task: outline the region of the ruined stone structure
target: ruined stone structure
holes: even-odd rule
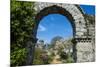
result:
[[[76,5],[61,3],[52,3],[40,2],[36,2],[35,5],[34,9],[36,10],[36,14],[35,18],[36,24],[33,29],[33,36],[34,38],[32,39],[36,40],[36,36],[39,23],[43,17],[44,17],[50,14],[59,14],[63,15],[68,18],[71,23],[71,24],[73,28],[73,37],[75,41],[74,43],[73,50],[73,57],[76,63],[77,62],[85,62],[90,61],[88,62],[94,61],[95,57],[94,48],[95,50],[94,45],[94,38],[95,40],[94,36],[94,32],[96,32],[93,30],[95,30],[93,25],[96,25],[94,24],[90,25],[86,19],[84,15],[85,15],[83,11],[80,7],[81,6]],[[91,34],[88,36],[89,35],[87,34],[92,32],[93,34]],[[91,27],[92,27],[92,31],[91,32]],[[36,42],[37,41],[33,42],[36,43]],[[67,27],[66,28],[67,30]]]

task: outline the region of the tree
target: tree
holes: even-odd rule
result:
[[[32,29],[35,23],[33,17],[35,15],[34,4],[33,2],[27,2],[21,1],[11,0],[11,65],[15,65],[13,66],[18,65],[24,65],[25,63],[24,64],[26,56],[26,51],[25,46],[26,48],[26,42],[30,40],[32,33]]]
[[[43,47],[44,43],[44,40],[39,40],[39,42]]]
[[[55,36],[53,39],[52,37],[51,44],[54,48],[56,41],[59,41],[64,38],[60,36]]]
[[[64,45],[64,49],[70,50],[68,51],[70,52],[73,47],[72,39],[65,40],[65,43],[62,45]]]

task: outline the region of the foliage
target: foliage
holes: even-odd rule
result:
[[[51,52],[51,56],[54,57],[55,55],[55,53],[53,52]]]
[[[65,60],[66,63],[73,63],[74,61],[71,55],[71,53],[66,53],[62,51],[60,54],[61,59],[64,60]]]
[[[71,55],[71,53],[68,53],[67,56],[66,62],[69,63],[73,63],[74,61]]]
[[[62,51],[60,54],[61,59],[67,59],[67,54],[66,53]]]
[[[43,50],[39,48],[36,48],[35,53],[35,57],[33,63],[33,64],[38,65],[45,64],[49,64],[52,60],[53,57],[51,55],[47,55],[47,53]]]
[[[25,49],[26,44],[25,43],[29,40],[30,40],[32,33],[32,29],[34,25],[34,21],[33,16],[35,15],[34,12],[35,12],[33,8],[34,8],[34,3],[30,2],[26,2],[22,1],[11,0],[11,65],[24,65],[22,64],[25,60],[25,55],[26,57],[25,52],[26,52]]]
[[[50,55],[48,57],[48,63],[50,64],[53,59],[53,57],[54,56]]]
[[[52,38],[51,43],[52,47],[54,47],[57,40],[58,41],[62,39],[64,38],[60,36],[54,36],[56,37]]]
[[[35,65],[42,65],[43,63],[44,62],[38,59],[35,59],[33,63]]]
[[[19,49],[11,53],[11,62],[13,66],[16,65],[21,65],[25,63],[26,53],[26,49],[24,47],[23,49]]]
[[[41,58],[41,55],[43,51],[41,50],[43,49],[37,48],[35,50],[35,54],[33,64],[37,65],[38,64],[43,64],[43,62]]]

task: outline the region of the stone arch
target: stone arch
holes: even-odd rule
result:
[[[59,14],[64,16],[69,19],[69,20],[71,23],[71,24],[73,31],[73,36],[75,36],[75,31],[76,33],[75,26],[75,25],[73,21],[74,21],[74,20],[71,14],[63,8],[55,5],[51,6],[45,8],[38,13],[35,18],[37,24],[36,28],[36,30],[41,20],[46,16],[50,14]]]
[[[37,14],[35,18],[36,24],[35,28],[33,29],[35,29],[33,33],[35,32],[36,35],[37,31],[37,28],[39,23],[42,18],[43,20],[43,17],[47,16],[49,14],[55,14],[53,13],[58,14],[59,14],[63,15],[69,19],[73,28],[74,33],[73,34],[75,38],[80,38],[81,36],[81,38],[85,36],[83,35],[87,32],[86,28],[86,24],[85,26],[86,22],[84,16],[84,14],[80,7],[77,5],[66,4],[58,3],[46,3],[42,2],[42,3],[39,2],[34,4],[36,5],[35,9],[37,12]]]
[[[35,20],[36,24],[33,29],[33,37],[35,37],[34,40],[36,39],[36,36],[39,23],[41,20],[42,19],[46,16],[50,14],[59,14],[63,15],[68,18],[71,23],[73,29],[73,33],[74,41],[77,41],[77,39],[81,38],[79,39],[86,37],[86,35],[83,35],[87,33],[86,24],[85,18],[84,17],[84,13],[81,8],[77,5],[68,4],[56,3],[48,3],[44,2],[46,3],[42,2],[38,2],[36,3],[35,4],[35,8],[33,9],[35,9],[37,13],[35,17]],[[73,56],[74,62],[77,62],[77,47],[75,43],[77,42],[74,42],[75,45],[73,47],[73,52],[74,50],[73,54],[74,58]]]
[[[73,31],[74,39],[76,39],[72,41],[76,44],[73,46],[73,51],[76,51],[73,53],[75,62],[79,62],[92,61],[92,60],[91,58],[93,58],[94,60],[94,57],[90,55],[92,55],[92,53],[91,38],[87,39],[88,35],[86,34],[88,34],[87,25],[86,26],[87,22],[85,19],[86,19],[84,15],[85,15],[81,8],[80,7],[80,6],[73,4],[68,4],[62,3],[64,4],[60,3],[55,3],[39,2],[35,2],[35,6],[34,8],[36,12],[35,21],[36,23],[33,28],[32,37],[33,35],[32,40],[34,45],[32,49],[30,50],[34,50],[35,49],[35,45],[37,41],[36,34],[37,34],[37,30],[40,20],[42,19],[49,14],[57,13],[63,15],[69,19],[70,20],[74,33]],[[27,57],[29,57],[27,61],[27,64],[32,64],[33,52]],[[84,56],[83,57],[84,53],[86,53],[89,52],[89,54],[88,54]],[[90,40],[90,42],[87,42],[87,40]],[[84,48],[85,46],[85,50]],[[90,57],[91,57],[90,59],[89,57]]]

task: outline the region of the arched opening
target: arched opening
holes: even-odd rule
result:
[[[59,25],[57,25],[57,22],[56,25],[59,26],[60,29],[61,25],[62,23],[63,25],[66,26],[65,29],[66,33],[64,34],[62,33],[63,35],[62,37],[67,38],[69,35],[69,37],[74,39],[75,34],[76,30],[75,29],[75,25],[74,20],[71,14],[63,8],[61,7],[59,7],[55,5],[53,6],[52,6],[45,8],[38,13],[35,19],[36,19],[36,24],[37,22],[35,29],[34,27],[35,31],[36,38],[38,38],[38,41],[37,42],[36,47],[40,47],[40,48],[45,49],[43,48],[42,47],[45,47],[42,45],[43,46],[41,47],[42,46],[37,45],[38,44],[41,44],[39,43],[44,44],[44,40],[47,40],[48,43],[47,44],[49,43],[50,45],[50,38],[48,38],[50,37],[53,38],[54,36],[49,34],[50,33],[45,33],[45,31],[43,36],[43,32],[40,33],[42,34],[38,34],[39,31],[44,31],[47,29],[42,25],[42,22],[44,22],[44,19],[52,14],[53,15],[57,15],[61,16],[65,19],[67,20],[65,24],[63,24],[64,23],[58,22],[61,24]],[[75,48],[76,44],[75,44],[70,47],[72,52],[70,56],[72,57],[71,63],[72,62],[76,62],[76,46]],[[60,54],[61,57],[63,57],[64,54],[66,51],[67,52],[68,52],[68,51],[64,49],[63,51],[65,51],[64,53],[63,53],[61,52],[63,55]],[[47,22],[47,27],[51,26],[49,24],[49,23],[53,24],[52,21],[48,23]],[[61,31],[58,35],[55,36],[57,36],[59,35],[62,36],[60,35],[61,33],[62,32],[63,32],[63,28],[62,30],[58,30]],[[41,54],[46,54],[49,52],[46,51]],[[71,33],[67,33],[67,29],[68,30],[69,30],[69,32]],[[56,47],[55,46],[54,50],[58,49]],[[56,34],[58,33],[56,32],[57,30],[55,30],[55,34]],[[59,52],[60,51],[57,51],[55,55]],[[63,20],[61,19],[59,19],[59,21]],[[69,27],[69,29],[68,29],[67,28],[68,25]],[[43,29],[42,30],[40,29],[39,28],[39,27]],[[52,30],[50,31],[49,29],[49,32],[52,32]],[[44,37],[46,36],[49,36],[49,37]],[[70,42],[72,43],[72,39]],[[44,26],[46,23],[45,21]],[[65,58],[67,57],[63,58],[64,59],[67,59]],[[39,38],[40,35],[40,40]],[[41,49],[40,51],[42,51]]]
[[[40,22],[38,26],[37,33],[37,37],[40,41],[41,39],[46,41],[47,43],[51,43],[50,42],[53,37],[60,36],[64,38],[64,39],[73,38],[74,34],[73,33],[73,29],[71,24],[68,18],[60,14],[50,14],[46,16],[40,21]]]
[[[37,14],[35,18],[36,24],[37,25],[33,28],[37,30],[33,31],[36,33],[34,34],[38,34],[37,33],[38,26],[41,20],[46,16],[50,14],[60,14],[64,16],[68,19],[69,19],[71,25],[73,30],[73,38],[76,34],[75,35],[76,31],[75,27],[76,29],[75,25],[75,21],[71,14],[67,11],[65,11],[67,10],[63,8],[55,5],[49,7],[47,7],[42,10]],[[35,35],[35,36],[36,36],[37,35]]]
[[[75,41],[75,36],[76,36],[76,22],[75,22],[75,18],[72,16],[72,14],[70,14],[71,13],[66,10],[67,10],[61,7],[56,5],[53,5],[53,6],[47,7],[40,11],[36,16],[35,18],[36,25],[34,26],[34,28],[33,28],[33,37],[35,37],[33,39],[35,38],[36,41],[36,39],[38,34],[37,33],[38,32],[39,24],[42,24],[40,23],[42,19],[43,20],[47,16],[51,14],[58,14],[64,17],[69,20],[69,23],[72,28],[73,33],[72,33],[73,39],[70,41],[73,45],[71,46],[72,47],[72,54],[71,54],[71,57],[73,58],[71,61],[68,61],[68,62],[76,62],[77,61],[77,54],[76,51],[78,51],[76,50],[76,41]],[[35,47],[39,47],[39,46],[37,46],[38,41],[43,44],[44,44],[44,41],[43,40],[40,40],[40,41],[37,39],[38,41],[37,42],[33,42],[36,43],[35,45]],[[43,55],[40,55],[41,57],[43,59],[43,56],[46,54],[47,54],[47,51],[44,51],[42,52]],[[54,48],[54,51],[56,48]],[[36,51],[37,48],[35,50]],[[41,49],[40,51],[42,51]],[[63,54],[65,54],[64,52]],[[37,57],[36,54],[35,55]],[[45,57],[47,57],[47,55]],[[63,59],[65,59],[64,57]],[[47,63],[46,61],[45,63]],[[67,23],[65,24],[66,25]],[[65,50],[62,50],[65,51]],[[43,27],[41,26],[43,28]],[[35,60],[35,58],[34,59]],[[66,27],[67,28],[67,27]],[[45,29],[44,30],[45,30]],[[67,30],[67,29],[66,29]],[[74,44],[73,43],[74,43]],[[41,46],[40,46],[41,47]],[[44,46],[43,46],[44,47]],[[44,49],[44,48],[43,48]],[[35,52],[36,53],[36,52]],[[41,53],[41,52],[40,53]],[[57,53],[57,52],[56,52]],[[63,57],[63,56],[62,56]],[[43,60],[44,61],[44,60]]]
[[[67,62],[73,62],[73,57],[72,57],[72,54],[73,54],[73,43],[72,43],[72,38],[73,38],[74,34],[73,34],[73,29],[71,24],[68,18],[65,16],[60,14],[50,14],[41,19],[41,21],[39,22],[38,29],[37,29],[37,38],[38,38],[37,44],[36,43],[35,52],[38,55],[39,54],[41,56],[41,55],[44,55],[42,56],[42,59],[36,56],[34,60],[37,60],[37,61],[39,60],[40,61],[41,60],[41,62],[43,62],[43,64],[45,64],[48,63],[51,64],[52,63],[52,64],[55,64],[55,63],[67,63]],[[46,55],[47,57],[45,58],[45,61],[44,61],[44,59],[43,59],[45,56]],[[47,58],[51,57],[52,59],[46,59]],[[70,56],[71,60],[68,60]],[[52,55],[52,52],[54,55]],[[47,61],[46,63],[45,61]],[[70,55],[67,55],[70,54]],[[67,57],[67,56],[69,56]],[[53,58],[53,57],[55,57]],[[52,60],[50,61],[50,60]],[[63,61],[63,60],[65,60]],[[35,61],[35,62],[37,62]],[[40,51],[40,52],[39,51]],[[39,52],[39,53],[38,52]],[[38,54],[37,53],[38,53]],[[38,59],[37,59],[38,58]]]

